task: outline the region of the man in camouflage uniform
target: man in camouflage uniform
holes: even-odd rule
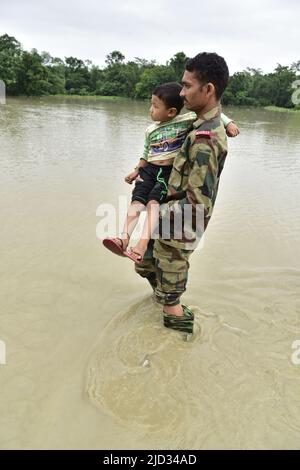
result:
[[[171,175],[169,179],[168,202],[161,208],[160,227],[160,237],[150,243],[143,262],[135,265],[136,272],[149,281],[155,292],[156,300],[164,305],[163,312],[164,326],[189,333],[193,332],[194,314],[188,307],[180,304],[180,297],[186,289],[190,257],[198,243],[211,218],[218,190],[220,176],[222,171],[227,153],[227,141],[225,129],[220,119],[221,110],[220,105],[220,99],[227,85],[229,74],[227,64],[223,58],[214,53],[202,53],[188,60],[182,81],[183,86],[181,94],[188,109],[197,113],[197,119],[193,124],[182,147],[179,155],[175,158]],[[163,230],[164,220],[170,220],[170,229],[168,234],[164,235]],[[190,212],[190,217],[185,216]],[[180,230],[178,235],[178,225]]]

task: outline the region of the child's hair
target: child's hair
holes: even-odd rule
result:
[[[200,82],[206,83],[210,82],[214,84],[216,92],[216,98],[220,99],[223,93],[226,88],[229,78],[229,74],[228,67],[223,57],[222,57],[215,53],[209,53],[203,52],[188,60],[185,66],[186,70],[190,72],[194,72]]]
[[[178,114],[179,114],[184,104],[183,98],[179,95],[182,89],[181,85],[175,82],[169,82],[158,86],[155,88],[152,94],[156,96],[163,101],[167,108],[176,108]]]

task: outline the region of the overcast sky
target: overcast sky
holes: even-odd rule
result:
[[[286,66],[300,59],[300,0],[254,0],[246,2],[234,0],[180,0],[84,0],[0,0],[0,35],[6,33],[16,37],[27,50],[35,47],[40,51],[47,51],[53,56],[59,57],[74,56],[83,60],[89,59],[99,66],[104,65],[106,55],[113,50],[120,50],[128,60],[138,57],[154,59],[163,64],[177,52],[182,51],[191,57],[202,51],[216,52],[225,57],[231,73],[249,67],[261,68],[265,72],[272,71],[278,62]]]

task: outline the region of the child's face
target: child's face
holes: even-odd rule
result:
[[[162,122],[167,121],[171,119],[176,116],[176,108],[167,108],[167,107],[163,101],[155,95],[152,95],[151,101],[150,112],[151,119],[154,121],[160,121]]]

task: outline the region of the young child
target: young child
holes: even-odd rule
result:
[[[178,154],[187,134],[188,130],[197,117],[195,113],[191,112],[180,114],[183,104],[183,100],[180,95],[182,87],[176,83],[171,82],[156,87],[152,94],[150,112],[151,119],[156,122],[147,128],[143,155],[133,171],[125,177],[125,181],[130,184],[136,181],[132,195],[132,199],[123,230],[120,238],[107,238],[103,240],[104,246],[114,253],[123,256],[127,256],[136,263],[141,263],[149,241],[156,227],[159,217],[159,206],[166,201],[168,189],[168,181],[173,165],[173,160]],[[140,213],[146,209],[147,213],[141,237],[137,244],[129,250],[127,248],[132,234],[138,222]],[[222,113],[221,118],[224,124],[228,136],[236,136],[239,132],[237,126],[226,116]]]

